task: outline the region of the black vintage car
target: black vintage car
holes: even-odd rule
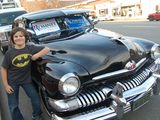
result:
[[[128,37],[117,34],[106,30],[95,28],[94,23],[96,22],[89,19],[87,10],[63,9],[50,9],[37,12],[24,14],[15,20],[23,21],[25,27],[31,36],[30,41],[34,44],[44,45],[49,47],[51,50],[49,54],[36,61],[33,65],[32,73],[33,79],[36,83],[42,100],[43,109],[46,114],[45,119],[48,120],[81,120],[85,118],[87,120],[95,119],[99,120],[116,118],[121,119],[124,114],[130,111],[134,111],[149,101],[151,96],[159,93],[160,63],[160,45],[150,41],[138,38]]]

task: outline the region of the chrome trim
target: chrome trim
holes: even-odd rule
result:
[[[99,88],[100,90],[95,92],[95,91],[91,93],[88,94],[93,97],[90,98],[93,99],[92,101],[94,101],[93,103],[91,102],[85,102],[87,101],[91,101],[89,100],[91,99],[86,97],[89,95],[85,94],[80,94],[76,97],[73,97],[69,99],[60,100],[56,100],[49,98],[49,103],[56,111],[63,112],[68,111],[72,111],[79,108],[89,106],[94,104],[98,104],[96,103],[101,102],[105,100],[110,97],[111,94],[112,93],[112,89],[110,89],[107,87],[102,87],[104,88]],[[149,88],[150,88],[156,84],[156,82],[157,78],[153,76],[150,76],[145,82],[138,86],[129,90],[125,91],[124,92],[123,96],[125,96],[121,99],[125,98],[128,98],[134,96],[147,92]],[[103,93],[105,97],[100,97],[101,92]],[[111,97],[115,97],[113,96],[111,96]]]
[[[141,59],[138,63],[137,63],[135,68],[132,70],[124,69],[113,72],[108,73],[94,77],[92,80],[96,81],[97,80],[103,79],[109,77],[111,77],[117,75],[126,73],[130,71],[132,71],[139,67],[140,65],[146,61],[146,58]]]
[[[149,71],[151,70],[146,69],[140,73],[135,77],[131,79],[126,81],[125,79],[125,81],[121,81],[122,84],[124,85],[123,90],[125,91],[133,88],[140,85],[142,83],[149,77],[151,72]],[[114,88],[109,86],[108,86],[110,88]]]
[[[124,95],[125,99],[126,98],[138,95],[146,92],[154,85],[155,85],[157,78],[156,78],[153,76],[150,77],[142,84],[141,85],[129,90],[125,91],[123,95]]]
[[[160,64],[160,58],[158,58],[155,60],[155,64]]]
[[[160,58],[158,58],[154,61],[154,65],[153,65],[148,69],[153,72],[153,76],[160,78]]]
[[[151,49],[151,56],[153,59],[157,59],[154,54],[154,53],[158,46],[159,48],[160,46],[159,44],[154,44]],[[159,56],[160,58],[160,54],[159,52]]]
[[[153,76],[160,78],[160,75],[158,74],[153,74]]]
[[[68,73],[63,76],[61,78],[58,85],[58,88],[61,93],[66,96],[71,96],[77,93],[80,87],[80,81],[78,77],[79,76],[74,75],[76,74],[70,73]],[[74,92],[69,94],[68,92],[68,94],[64,92],[62,87],[63,87],[64,82],[68,79],[72,77],[75,77],[73,78],[77,79],[78,83],[78,88],[77,88],[75,92],[74,90]]]
[[[90,106],[91,105],[96,104],[105,100],[109,97],[108,95],[111,91],[111,89],[105,88],[100,91],[104,91],[105,98],[104,96],[103,99],[101,98],[99,94],[101,93],[98,90],[95,94],[95,91],[92,93],[89,94],[93,97],[90,99],[93,99],[94,101],[93,103],[88,101],[90,100],[88,97],[87,99],[87,95],[85,94],[81,95],[81,94],[76,97],[73,97],[68,99],[60,100],[56,100],[51,98],[50,97],[48,101],[51,106],[57,111],[62,112],[68,111],[72,111],[82,107]],[[100,97],[97,97],[98,96]],[[86,102],[87,101],[89,102]]]
[[[79,98],[79,100],[81,104],[80,103],[81,107],[83,107],[87,106],[85,101],[81,95]]]
[[[93,77],[95,78],[91,79],[95,81],[98,80],[109,77],[116,75],[119,75],[120,74],[129,72],[131,70],[124,69],[120,70],[117,70],[119,71],[107,73],[99,76]]]
[[[78,109],[78,108],[82,107],[79,103],[78,99],[74,98],[71,98],[67,100],[57,100],[50,98],[48,100],[49,103],[56,111],[61,112],[69,111]]]
[[[84,119],[84,118],[88,120],[94,119],[98,120],[97,119],[101,120],[105,118],[105,119],[109,119],[114,118],[118,115],[116,112],[116,104],[115,105],[111,105],[111,106],[107,108],[103,108],[90,111],[91,112],[86,112],[80,113],[76,115],[65,117],[64,118],[56,115],[54,114],[52,115],[52,119],[59,120],[64,120],[68,119],[73,120],[79,120]],[[144,83],[137,87],[127,91],[125,91],[123,95],[125,99],[126,98],[132,97],[134,96],[142,96],[150,90],[152,90],[157,81],[157,78],[153,76],[152,76],[148,78]],[[124,109],[124,113],[126,113],[130,111],[131,111],[131,106],[130,102],[127,102],[125,106],[123,107]],[[63,107],[68,105],[63,105],[65,104],[64,103],[66,104],[67,102],[70,103],[69,101],[65,101],[59,100],[57,100],[57,102],[61,101],[63,104],[60,105]],[[103,88],[103,93],[107,93],[111,92],[110,89],[106,88]],[[78,102],[75,100],[79,100],[76,98],[72,98],[72,102],[77,102],[76,104],[78,104]],[[133,100],[136,98],[131,99]],[[115,103],[117,102],[113,101]],[[136,97],[138,98],[140,97]],[[71,103],[70,105],[72,105]]]
[[[106,119],[115,118],[116,114],[114,109],[110,107],[111,108],[104,108],[94,111],[83,114],[78,115],[76,116],[72,116],[65,118],[59,117],[61,116],[54,115],[52,119],[57,120],[69,120],[67,119],[72,120],[83,120],[83,119],[87,120],[91,120],[95,119],[98,120],[102,120]]]

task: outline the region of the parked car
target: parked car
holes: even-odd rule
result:
[[[37,86],[42,100],[43,111],[46,120],[81,120],[85,118],[87,120],[96,119],[105,120],[116,118],[121,119],[124,114],[131,111],[135,111],[149,101],[152,95],[159,94],[160,62],[160,45],[151,41],[139,38],[123,36],[113,32],[96,28],[93,22],[89,20],[86,10],[64,9],[50,9],[37,12],[24,14],[15,19],[16,20],[23,21],[25,28],[30,33],[30,44],[44,45],[49,47],[51,50],[47,55],[34,62],[32,67],[32,77]]]
[[[147,19],[150,21],[152,21],[156,20],[156,21],[160,20],[160,11],[158,12],[149,14]]]
[[[8,48],[9,42],[10,31],[12,30],[12,24],[15,18],[18,17],[18,16],[23,14],[27,12],[23,9],[21,8],[9,8],[11,9],[6,9],[0,10],[0,50],[3,52],[1,53],[5,53],[6,52]]]

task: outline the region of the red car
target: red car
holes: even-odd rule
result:
[[[156,21],[160,20],[160,11],[155,13],[149,14],[147,19],[150,21],[156,20]]]

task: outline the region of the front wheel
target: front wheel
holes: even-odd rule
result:
[[[148,21],[153,21],[155,19],[152,17],[147,18],[150,20]]]

